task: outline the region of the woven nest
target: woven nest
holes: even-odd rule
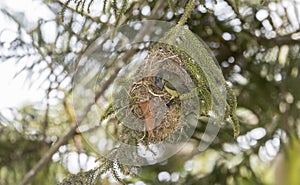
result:
[[[147,126],[145,126],[145,131],[142,138],[139,133],[140,141],[145,144],[156,143],[165,140],[169,136],[170,136],[177,130],[183,127],[183,124],[180,118],[181,116],[181,101],[176,97],[170,106],[165,105],[170,101],[171,95],[164,89],[159,89],[155,83],[155,77],[158,72],[162,70],[166,70],[171,71],[176,74],[180,76],[185,76],[189,74],[183,69],[181,64],[183,63],[182,59],[177,55],[166,48],[162,47],[157,47],[150,50],[145,62],[139,69],[136,75],[137,78],[134,81],[129,92],[131,98],[130,107],[132,113],[137,117],[143,120],[144,124],[146,124],[145,112],[142,111],[140,104],[144,102],[154,101],[154,109],[152,110],[155,116],[155,127],[151,130],[147,129]],[[173,136],[168,138],[174,138]],[[185,81],[184,77],[182,80]],[[162,118],[158,116],[163,116]]]

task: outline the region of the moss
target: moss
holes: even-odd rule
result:
[[[233,136],[237,137],[239,133],[239,122],[235,115],[236,105],[236,98],[231,88],[227,85],[220,69],[216,64],[216,61],[203,42],[198,38],[189,30],[181,26],[174,26],[160,41],[160,43],[156,47],[164,50],[168,53],[177,54],[181,59],[180,65],[186,69],[197,89],[200,102],[200,105],[205,107],[200,109],[200,115],[208,116],[209,111],[213,111],[221,118],[217,121],[220,123],[227,119],[231,123],[234,131]]]

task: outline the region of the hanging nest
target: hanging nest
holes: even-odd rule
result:
[[[171,140],[175,137],[169,137],[184,126],[185,122],[181,119],[182,113],[182,102],[179,97],[175,98],[169,106],[167,105],[172,97],[165,89],[160,89],[155,82],[155,78],[159,72],[164,71],[173,73],[180,77],[181,82],[191,87],[192,81],[188,73],[182,66],[184,62],[180,56],[163,45],[154,47],[150,49],[144,64],[139,69],[129,91],[130,101],[130,109],[135,117],[141,119],[144,124],[144,130],[143,134],[140,133],[130,134],[131,136],[135,135],[140,142],[146,145],[150,143],[156,143],[166,139]],[[141,104],[145,104],[150,112],[147,118],[147,115],[141,106]],[[146,124],[152,124],[150,127]]]
[[[147,56],[144,62],[139,68],[125,93],[129,100],[129,110],[124,114],[122,114],[122,135],[120,139],[125,143],[136,145],[140,143],[147,146],[150,143],[154,144],[161,141],[176,142],[183,138],[184,140],[190,136],[189,130],[184,130],[196,122],[198,118],[202,116],[212,118],[210,124],[220,124],[227,122],[232,125],[235,139],[239,133],[239,124],[235,114],[236,104],[236,99],[231,89],[226,83],[220,70],[214,62],[214,60],[203,45],[191,35],[183,30],[184,33],[179,33],[182,43],[173,44],[157,43],[150,48]],[[175,83],[179,81],[187,87],[188,91],[184,92],[177,88],[179,96],[175,98],[173,102],[169,104],[172,95],[164,88],[159,88],[155,81],[157,76],[162,73],[169,73],[176,74]],[[174,40],[172,33],[171,36],[167,36],[161,40]],[[189,113],[193,113],[193,117],[188,117]],[[131,120],[126,118],[131,116]],[[167,79],[173,86],[172,82]]]

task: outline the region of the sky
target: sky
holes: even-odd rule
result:
[[[15,61],[11,60],[8,61],[0,60],[0,111],[6,118],[10,119],[11,115],[5,108],[19,108],[23,106],[41,102],[45,96],[45,90],[40,86],[40,82],[43,78],[41,76],[35,75],[28,80],[26,71],[21,73],[17,76],[14,75],[20,70],[20,65],[16,65]],[[35,27],[39,19],[42,18],[45,20],[53,19],[54,17],[53,13],[39,0],[0,0],[0,9],[4,9],[11,13],[10,11],[13,10],[12,14],[18,13],[19,17],[17,18],[26,18],[27,24],[25,26],[26,31],[29,31]],[[72,152],[64,156],[59,156],[59,151],[53,157],[54,162],[63,157],[63,165],[72,173],[78,173],[80,169],[87,170],[94,168],[96,164],[95,162],[95,157],[89,156],[83,153],[79,155],[78,153]],[[18,27],[13,23],[0,12],[0,41],[9,43],[15,36],[14,32]],[[25,65],[31,62],[28,58],[22,61]],[[0,56],[6,53],[0,50],[0,51]],[[75,159],[77,162],[79,158],[80,164],[74,163]],[[51,33],[49,33],[49,37],[51,37]]]
[[[15,108],[20,107],[24,105],[36,102],[41,101],[43,97],[43,93],[41,89],[33,88],[29,88],[29,82],[25,83],[25,73],[15,78],[13,78],[16,72],[16,67],[14,63],[10,63],[6,62],[8,63],[1,63],[0,66],[0,85],[1,89],[0,94],[0,111],[4,108],[14,107]]]
[[[44,96],[44,92],[37,87],[30,87],[29,83],[35,83],[35,81],[25,81],[26,73],[22,73],[18,76],[14,78],[15,73],[18,71],[18,67],[16,65],[13,61],[0,61],[0,88],[1,86],[0,95],[0,109],[7,108],[11,107],[16,108],[32,103],[41,101]],[[52,17],[51,13],[40,1],[34,0],[0,0],[0,8],[10,11],[12,10],[21,14],[19,15],[24,15],[28,20],[30,24],[26,25],[28,30],[37,23],[38,19],[41,18],[48,19]],[[2,14],[0,14],[0,37],[1,41],[9,41],[13,39],[15,34],[12,33],[17,29],[16,25],[12,23],[9,19]]]

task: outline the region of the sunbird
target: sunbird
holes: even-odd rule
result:
[[[184,83],[179,77],[179,76],[174,73],[166,71],[160,71],[155,77],[155,85],[161,90],[165,89],[171,96],[171,97],[167,104],[165,104],[169,107],[171,106],[175,98],[179,97],[182,94],[187,92],[188,90],[187,86]]]

